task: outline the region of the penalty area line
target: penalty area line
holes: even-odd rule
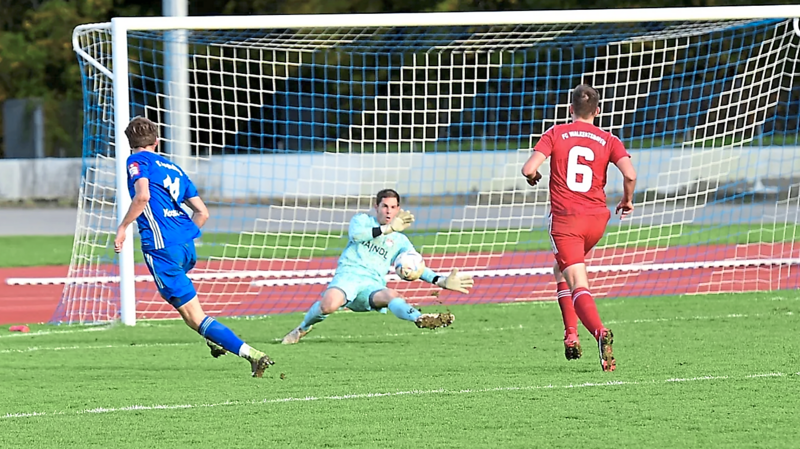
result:
[[[7,338],[32,337],[62,334],[72,334],[86,332],[90,332],[105,331],[111,329],[115,325],[106,325],[104,326],[92,327],[80,329],[64,330],[42,330],[34,332],[21,333],[15,333],[4,335],[0,335],[0,339]]]
[[[216,403],[132,405],[116,407],[99,407],[75,411],[31,412],[16,412],[0,415],[0,419],[96,414],[117,413],[135,411],[149,411],[195,409],[231,406],[256,406],[294,402],[336,401],[349,400],[388,398],[402,396],[444,395],[484,394],[488,393],[587,388],[680,384],[707,381],[750,380],[762,380],[786,377],[792,375],[776,372],[772,372],[738,377],[724,376],[704,376],[685,378],[671,378],[662,380],[626,381],[591,382],[560,385],[553,385],[511,386],[475,389],[447,389],[443,388],[427,390],[412,390],[392,392],[378,392],[323,396],[303,396],[243,401],[231,400]]]
[[[530,328],[522,324],[499,327],[460,327],[456,329],[451,328],[434,332],[423,330],[408,332],[385,333],[377,334],[313,335],[305,337],[304,341],[315,340],[335,341],[344,340],[352,340],[377,338],[418,337],[443,337],[451,333],[462,334],[485,332],[504,332],[530,330]],[[137,348],[147,348],[189,346],[205,347],[201,340],[197,342],[167,343],[154,343],[82,346],[78,345],[49,347],[39,346],[33,346],[25,348],[0,349],[0,354],[26,353],[44,351],[95,350]],[[734,313],[722,315],[697,316],[624,320],[609,320],[604,323],[611,325],[653,324],[682,321],[706,321],[726,319],[740,319],[785,316],[794,316],[793,312],[777,313],[766,314],[761,313],[751,314],[738,314]],[[1,338],[43,335],[91,331],[107,330],[111,327],[101,327],[70,331],[59,331],[23,334],[0,335]],[[276,342],[281,341],[283,338],[272,338],[267,341]],[[182,321],[177,326],[183,327]]]
[[[511,325],[513,326],[491,328],[487,327],[472,329],[450,329],[431,332],[427,330],[418,330],[414,332],[406,332],[375,334],[357,334],[324,336],[320,335],[314,335],[304,338],[304,340],[352,340],[376,338],[415,337],[439,336],[451,333],[500,332],[527,330],[521,325]],[[205,342],[201,340],[196,342],[158,343],[124,344],[90,345],[84,346],[78,345],[50,347],[34,346],[23,348],[1,349],[0,354],[6,354],[25,353],[45,351],[65,351],[76,350],[83,351],[92,350],[150,348],[192,346],[205,349]],[[279,342],[283,338],[271,338],[270,342]]]

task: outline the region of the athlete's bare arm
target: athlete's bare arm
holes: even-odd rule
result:
[[[634,209],[633,198],[636,182],[636,172],[632,164],[630,157],[624,157],[619,160],[615,164],[620,171],[623,177],[623,196],[616,208],[616,213],[621,215],[623,217],[631,213]]]
[[[184,200],[184,203],[193,211],[192,220],[199,229],[205,224],[209,217],[209,212],[205,204],[201,198],[198,196],[196,197],[188,198]]]
[[[534,186],[541,180],[542,176],[538,171],[538,169],[547,157],[542,153],[537,151],[533,151],[527,162],[524,165],[522,169],[522,175],[526,178],[529,185]]]

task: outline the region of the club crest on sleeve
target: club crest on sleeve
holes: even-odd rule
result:
[[[141,174],[140,173],[139,164],[136,162],[132,162],[134,163],[129,164],[128,168],[129,176],[132,177],[136,176]]]
[[[391,247],[395,244],[394,243],[393,239],[389,238],[388,237],[385,241],[385,245],[388,247]]]

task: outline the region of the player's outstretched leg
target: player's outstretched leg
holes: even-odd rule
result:
[[[249,346],[245,343],[228,328],[211,317],[205,316],[201,321],[198,327],[197,332],[208,340],[226,351],[236,354],[250,362],[251,366],[251,373],[252,377],[262,377],[265,370],[274,363],[265,353]]]
[[[245,343],[227,327],[204,313],[198,299],[194,296],[183,304],[177,305],[177,309],[185,323],[206,339],[213,356],[216,354],[221,355],[226,351],[236,354],[250,362],[251,366],[251,376],[256,377],[262,377],[264,370],[274,363],[265,353],[249,346]]]
[[[417,309],[408,304],[402,297],[395,297],[389,301],[387,307],[395,316],[401,319],[414,322],[418,328],[434,329],[449,326],[453,322],[455,318],[453,314],[448,312],[442,313],[429,313],[423,314]]]
[[[314,303],[305,315],[304,319],[300,325],[288,333],[282,340],[282,344],[295,344],[311,330],[313,325],[322,321],[347,303],[345,290],[352,288],[352,281],[360,281],[360,278],[356,278],[338,275],[336,275],[323,294],[321,300]]]
[[[322,313],[321,301],[316,301],[311,307],[306,314],[302,323],[287,334],[282,340],[282,344],[295,344],[299,342],[301,338],[302,338],[312,330],[314,324],[318,323],[324,320],[328,315]]]
[[[310,325],[304,329],[302,325],[295,328],[283,337],[281,341],[282,344],[295,344],[299,342],[301,338],[308,334],[314,327]]]

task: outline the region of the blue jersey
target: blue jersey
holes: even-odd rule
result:
[[[153,152],[147,151],[140,151],[127,158],[129,192],[132,198],[135,194],[134,183],[141,178],[147,178],[149,182],[150,199],[144,211],[136,220],[141,238],[142,251],[153,251],[188,242],[200,236],[201,232],[188,215],[180,206],[186,199],[198,196],[197,189],[187,175],[176,164]]]
[[[405,235],[397,232],[386,235],[381,235],[373,238],[373,228],[380,226],[376,218],[364,213],[359,213],[352,218],[349,225],[349,242],[338,261],[337,274],[343,273],[354,274],[384,283],[385,277],[398,254],[414,247]]]

